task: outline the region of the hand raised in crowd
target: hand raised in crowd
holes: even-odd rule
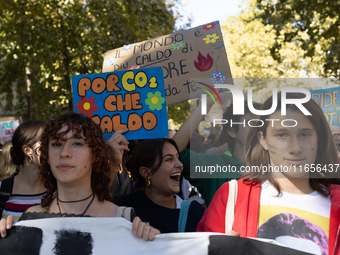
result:
[[[7,219],[3,218],[1,219],[0,224],[0,234],[2,238],[6,237],[7,235],[7,230],[12,228],[12,227],[14,223],[14,217],[11,215],[9,215]]]
[[[129,151],[128,145],[129,143],[127,139],[122,135],[129,130],[127,129],[122,129],[117,131],[110,137],[110,138],[107,142],[108,147],[109,145],[110,161],[110,173],[111,185],[112,183],[116,173],[119,168],[119,167],[122,162],[124,151]]]
[[[117,131],[116,131],[110,138],[107,142],[108,145],[110,149],[110,164],[117,166],[122,163],[123,153],[124,155],[124,150],[129,152],[128,144],[129,144],[128,140],[124,137],[123,133],[127,132],[129,130],[127,129],[122,129]]]
[[[139,217],[135,217],[133,221],[132,230],[132,234],[142,238],[147,241],[151,241],[154,240],[154,239],[157,234],[161,234],[161,233],[158,229],[154,228],[147,223],[146,222],[142,222],[140,218]]]

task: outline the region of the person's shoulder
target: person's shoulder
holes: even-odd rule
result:
[[[3,191],[8,192],[8,191],[12,192],[14,180],[14,176],[12,176],[7,178],[6,178],[1,181],[0,182],[0,190]],[[1,186],[3,185],[4,187]]]
[[[196,200],[192,200],[191,205],[190,203],[190,207],[196,210],[203,210],[203,211],[205,210],[204,206],[197,201]]]
[[[45,208],[41,207],[41,205],[39,204],[37,205],[33,205],[27,208],[25,212],[23,213],[19,219],[19,221],[31,219],[37,219],[44,218],[45,216]]]
[[[340,185],[334,184],[329,184],[328,187],[330,191],[330,195],[332,204],[336,205],[336,206],[340,207]]]
[[[214,197],[216,196],[220,196],[224,198],[226,198],[228,197],[229,189],[230,189],[229,187],[234,187],[234,189],[240,189],[240,187],[245,185],[246,184],[242,181],[245,179],[241,179],[235,180],[237,179],[233,179],[231,180],[226,182],[221,185],[216,192]],[[231,185],[234,183],[234,185],[232,186]]]
[[[101,205],[100,211],[98,211],[97,215],[94,216],[99,217],[122,217],[132,222],[134,218],[136,215],[134,211],[134,208],[130,207],[122,206],[118,206],[115,204],[109,201],[103,201]]]
[[[205,210],[204,206],[195,200],[193,200],[190,205],[188,214],[189,212],[190,217],[192,217],[198,221],[200,221],[205,211]]]
[[[29,207],[26,211],[27,212],[43,212],[46,210],[39,204],[37,205],[33,205]]]
[[[115,217],[117,212],[118,206],[110,201],[106,201],[106,200],[102,202],[101,201],[98,207],[99,211],[98,209],[98,215],[96,215],[94,216],[101,217]]]
[[[128,194],[118,196],[113,198],[112,202],[119,205],[123,205],[122,203],[130,202],[136,199],[139,200],[142,198],[143,192],[141,191],[137,192],[133,192]]]
[[[219,187],[218,191],[219,190],[229,189],[230,182],[231,180],[225,182]],[[238,183],[239,185],[239,182]]]

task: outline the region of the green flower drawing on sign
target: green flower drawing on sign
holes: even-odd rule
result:
[[[177,49],[179,50],[181,48],[185,46],[185,42],[184,44],[182,40],[181,42],[177,42],[176,44],[172,44],[171,48],[173,51]]]
[[[146,104],[149,105],[149,109],[152,110],[158,110],[158,111],[162,109],[162,104],[165,103],[165,98],[160,95],[162,94],[158,91],[154,92],[156,93],[149,92],[147,95],[147,99],[145,101]]]

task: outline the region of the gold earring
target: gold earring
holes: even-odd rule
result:
[[[146,179],[145,182],[148,188],[149,187],[150,189],[151,185],[151,180],[150,179]]]
[[[29,162],[32,163],[33,159],[33,156],[30,156]]]

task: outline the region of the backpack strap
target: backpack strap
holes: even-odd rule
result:
[[[14,181],[14,176],[11,177],[6,179],[2,181],[0,189],[0,220],[2,217],[2,213],[5,207],[6,202],[8,201],[12,194],[12,192]]]
[[[229,188],[228,199],[226,208],[225,221],[225,233],[226,233],[231,230],[232,230],[234,221],[234,213],[236,204],[237,196],[237,180],[233,179],[234,180],[229,181]]]
[[[185,232],[185,229],[187,221],[188,214],[190,205],[193,200],[183,200],[181,204],[179,219],[178,224],[178,232]]]
[[[131,207],[119,206],[117,210],[116,217],[122,217],[126,219],[131,222],[132,222],[136,215],[133,208]]]

